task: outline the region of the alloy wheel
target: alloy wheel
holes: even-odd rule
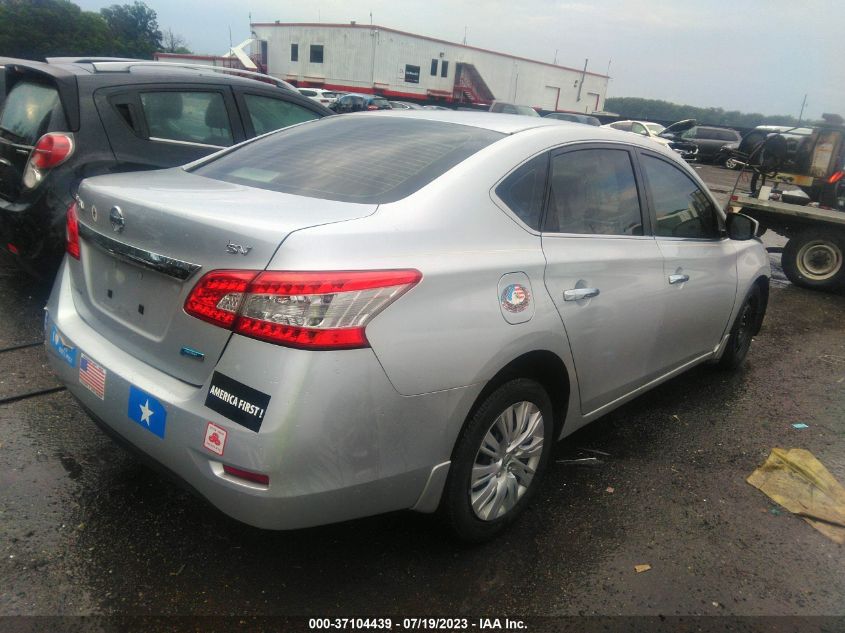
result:
[[[522,401],[511,405],[496,418],[483,438],[471,471],[469,496],[474,515],[485,522],[500,518],[512,510],[531,485],[542,456],[544,440],[544,422],[542,412],[533,402]]]

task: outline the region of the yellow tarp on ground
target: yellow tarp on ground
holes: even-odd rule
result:
[[[793,513],[802,517],[815,528],[834,541],[840,544],[845,544],[845,489],[811,453],[804,449],[788,449],[774,448],[766,462],[748,477],[747,482],[759,489],[781,506]]]

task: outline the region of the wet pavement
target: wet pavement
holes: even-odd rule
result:
[[[0,405],[0,615],[269,615],[354,616],[657,615],[845,615],[845,551],[795,516],[780,511],[744,479],[777,447],[804,447],[813,452],[842,483],[845,478],[845,297],[798,289],[782,281],[773,285],[768,316],[744,369],[731,374],[700,366],[575,433],[558,446],[555,460],[594,456],[601,462],[588,465],[554,463],[532,507],[513,528],[493,543],[470,548],[453,542],[434,517],[407,512],[295,532],[267,532],[239,524],[142,465],[102,435],[66,391]],[[43,307],[48,290],[0,266],[0,348],[40,339]],[[0,397],[54,386],[42,347],[0,353]],[[635,573],[637,564],[650,564],[650,571]],[[798,421],[810,426],[800,431],[790,426]]]

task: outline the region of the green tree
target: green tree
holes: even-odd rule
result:
[[[795,125],[799,122],[795,117],[788,115],[775,115],[767,116],[760,113],[744,113],[737,111],[726,111],[721,108],[705,108],[687,105],[682,105],[660,100],[624,97],[607,98],[605,109],[617,113],[624,119],[657,120],[663,122],[672,122],[695,118],[700,124],[725,126],[743,128],[752,128],[758,125]]]
[[[101,13],[108,25],[122,56],[140,58],[152,58],[153,54],[162,47],[162,35],[157,22],[157,14],[144,3],[136,0],[134,4],[116,5],[102,9]]]
[[[100,14],[89,12],[84,12],[76,5],[66,0],[0,0],[0,56],[5,56],[32,59],[42,59],[48,56],[102,55],[115,55],[114,40],[107,23]]]

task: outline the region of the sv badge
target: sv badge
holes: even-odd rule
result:
[[[239,244],[235,244],[229,241],[226,246],[227,252],[231,254],[239,254],[246,255],[252,250],[253,246],[243,246]]]

